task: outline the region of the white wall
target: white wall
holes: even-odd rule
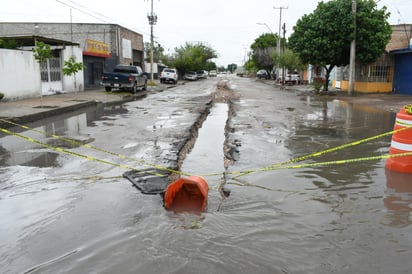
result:
[[[41,96],[41,88],[40,69],[39,65],[35,60],[31,51],[26,51],[2,49],[0,47],[0,92],[5,94],[4,100],[14,100],[23,98],[36,97]]]
[[[84,91],[84,76],[83,71],[80,71],[74,75],[70,76],[66,76],[62,75],[63,79],[63,90],[68,92],[83,91]],[[82,49],[77,46],[76,47],[70,46],[66,46],[66,47],[62,52],[63,61],[62,66],[64,65],[64,61],[67,60],[73,55],[75,56],[76,62],[83,62],[83,60]]]
[[[147,73],[151,73],[151,63],[149,62],[145,62],[145,72]],[[159,73],[158,70],[158,65],[157,63],[153,63],[153,73]]]

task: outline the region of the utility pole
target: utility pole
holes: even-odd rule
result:
[[[284,42],[283,47],[283,54],[285,54],[285,39],[286,29],[286,25],[284,22],[283,27],[283,38]],[[285,84],[286,71],[285,66],[283,66],[282,71],[282,86],[286,85]]]
[[[278,56],[279,58],[281,54],[280,41],[281,33],[282,17],[282,10],[284,9],[288,9],[288,7],[272,7],[275,9],[279,9],[279,26],[278,37],[277,50]]]
[[[279,25],[278,38],[277,51],[280,57],[280,42],[282,22],[282,10],[284,9],[288,9],[288,7],[272,7],[275,9],[279,9]]]
[[[351,40],[350,53],[350,57],[349,74],[349,78],[348,95],[353,95],[354,89],[354,85],[356,73],[355,74],[356,66],[356,62],[355,58],[356,52],[356,26],[357,0],[352,0],[352,11],[354,14],[354,37],[352,41]]]
[[[148,16],[149,24],[151,27],[151,36],[150,41],[151,46],[150,53],[150,58],[151,78],[150,78],[152,83],[154,79],[153,74],[153,64],[154,44],[153,27],[157,22],[157,15],[153,13],[153,0],[151,0],[151,11],[149,15]]]

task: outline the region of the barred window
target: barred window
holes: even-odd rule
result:
[[[364,65],[362,65],[361,74],[360,76],[361,80],[369,82],[390,82],[392,79],[393,67],[393,63],[389,55],[383,55],[375,62],[370,64]]]
[[[61,81],[62,77],[61,76],[61,65],[60,58],[58,57],[56,58],[51,58],[49,59],[50,69],[50,81]],[[48,77],[47,62],[48,61],[40,63],[41,82],[42,81],[47,82],[49,81]]]

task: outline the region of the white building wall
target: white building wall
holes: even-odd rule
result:
[[[67,92],[85,91],[84,90],[84,75],[83,71],[80,71],[75,74],[71,76],[68,76],[62,75],[63,79],[63,90]],[[69,58],[73,55],[75,56],[76,62],[83,62],[83,54],[82,49],[76,46],[66,46],[66,48],[62,51],[62,55],[63,61],[62,66],[64,66],[64,61],[69,60]]]
[[[4,49],[0,49],[0,92],[5,94],[4,100],[15,100],[25,98],[41,96],[41,86],[40,69],[39,65],[35,60],[31,51],[25,51]]]

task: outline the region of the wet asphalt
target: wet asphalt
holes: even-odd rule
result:
[[[410,268],[411,240],[409,236],[411,189],[396,194],[396,183],[385,186],[386,180],[382,161],[346,166],[275,171],[258,173],[236,179],[236,173],[228,174],[227,185],[231,193],[229,198],[224,199],[211,187],[208,211],[203,216],[176,216],[164,211],[160,195],[143,195],[122,177],[123,167],[106,165],[67,155],[58,155],[14,137],[2,134],[2,181],[0,196],[0,230],[5,237],[0,246],[0,272],[84,273],[88,272],[111,273],[263,273],[329,273],[333,272],[400,273]],[[0,102],[0,117],[37,128],[49,130],[76,140],[164,167],[176,168],[179,164],[178,153],[189,140],[195,140],[203,116],[209,113],[218,80],[226,80],[237,97],[229,105],[229,119],[225,127],[228,156],[233,161],[227,172],[251,170],[390,130],[396,110],[407,98],[393,99],[392,111],[378,107],[391,95],[358,96],[366,103],[357,106],[350,97],[346,102],[343,95],[331,95],[323,100],[314,99],[309,86],[291,87],[280,91],[272,82],[226,76],[167,89],[159,86],[137,96],[125,93],[107,93],[102,90],[57,95],[11,102]],[[331,159],[358,157],[387,150],[388,138],[362,149],[332,155]],[[187,172],[211,173],[207,147],[205,152],[201,152],[196,167],[185,166]],[[88,111],[72,117],[71,113],[99,105],[107,106],[103,115],[89,119]],[[44,153],[50,164],[41,168],[32,165],[35,153]],[[93,151],[91,156],[113,162],[116,157]],[[33,132],[24,132],[29,136],[50,144],[47,137]],[[74,147],[76,153],[85,154],[90,152],[82,147]],[[391,199],[407,207],[392,208]],[[222,178],[208,179],[214,188]],[[126,158],[121,164],[131,166],[136,163]],[[49,122],[60,115],[66,116],[60,120]],[[36,124],[42,119],[49,119],[43,124]]]

